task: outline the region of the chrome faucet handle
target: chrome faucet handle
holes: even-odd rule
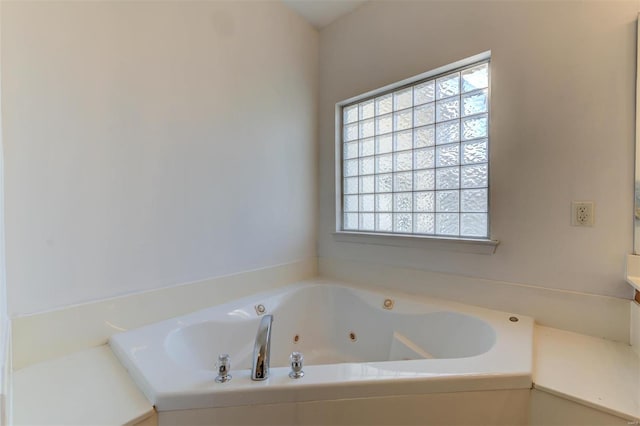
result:
[[[290,356],[291,367],[291,371],[288,376],[293,379],[297,379],[304,376],[303,365],[304,358],[302,352],[292,352]]]
[[[229,374],[231,367],[230,360],[230,356],[227,354],[220,354],[217,361],[216,365],[218,372],[218,376],[214,379],[218,383],[224,383],[230,381],[233,377]]]

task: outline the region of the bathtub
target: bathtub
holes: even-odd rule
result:
[[[328,281],[310,281],[292,285],[114,335],[108,343],[136,383],[159,412],[166,411],[324,400],[487,390],[528,389],[532,384],[532,359],[533,319],[523,316],[389,291],[375,291]],[[259,322],[264,314],[273,314],[270,377],[264,381],[251,381],[250,372],[254,341]],[[215,363],[220,353],[230,354],[232,381],[217,384]],[[293,350],[304,354],[304,378],[290,379],[289,355]]]

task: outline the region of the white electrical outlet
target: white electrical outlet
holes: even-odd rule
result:
[[[594,205],[593,201],[573,201],[571,204],[571,211],[572,215],[571,224],[573,226],[594,226]]]

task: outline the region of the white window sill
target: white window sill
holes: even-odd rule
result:
[[[338,231],[333,234],[335,241],[351,243],[383,245],[414,248],[481,254],[494,254],[499,242],[498,240],[453,238],[409,235],[388,234],[366,233],[358,232]]]

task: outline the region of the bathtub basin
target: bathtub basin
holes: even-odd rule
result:
[[[311,281],[296,284],[210,308],[112,336],[110,346],[147,398],[161,411],[346,398],[480,390],[521,389],[531,387],[533,320],[527,317],[421,297],[367,290],[329,281]],[[273,314],[270,378],[262,382],[250,381],[251,359],[256,331],[262,314]],[[215,361],[220,353],[230,354],[233,380],[226,383],[216,383]],[[305,377],[295,380],[289,378],[289,354],[293,351],[303,352]]]

